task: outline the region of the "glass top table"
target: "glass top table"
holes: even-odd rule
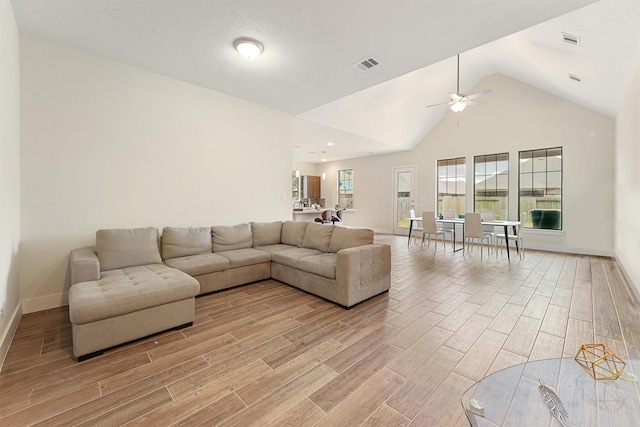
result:
[[[496,372],[486,377],[467,390],[462,397],[462,405],[470,425],[474,427],[493,426],[516,426],[520,427],[563,426],[553,416],[546,404],[539,389],[540,380],[557,395],[567,412],[573,426],[640,426],[640,382],[634,380],[626,374],[614,380],[595,380],[572,358],[558,358],[530,362],[510,367]],[[640,360],[625,360],[626,364],[625,373],[638,375],[640,371]]]

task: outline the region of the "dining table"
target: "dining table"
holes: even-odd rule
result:
[[[452,246],[454,252],[456,252],[464,249],[464,226],[465,222],[464,218],[436,218],[436,222],[442,224],[448,223],[449,224],[453,224],[453,234],[452,238],[453,242]],[[505,236],[508,235],[508,228],[512,227],[514,236],[517,232],[518,227],[521,223],[520,221],[498,220],[482,220],[482,224],[485,225],[497,227],[503,227]],[[410,217],[409,235],[408,242],[408,247],[410,245],[414,222],[422,221],[423,217]],[[461,247],[456,248],[456,227],[461,225],[462,231],[462,243]],[[510,260],[510,252],[509,239],[505,238],[505,242],[508,259]],[[517,253],[520,249],[516,239],[515,243]]]

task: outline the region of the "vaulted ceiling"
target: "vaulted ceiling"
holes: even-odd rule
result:
[[[294,160],[314,163],[412,149],[445,114],[466,114],[447,112],[446,106],[425,109],[426,105],[449,101],[447,93],[456,91],[456,55],[460,53],[460,91],[483,90],[475,85],[484,77],[498,72],[615,118],[630,74],[640,58],[640,0],[483,0],[405,0],[329,0],[321,1],[287,0],[153,0],[11,0],[19,30],[121,62],[292,113],[295,117],[293,152]],[[233,48],[233,41],[242,35],[258,39],[266,46],[262,56],[246,61]],[[372,57],[380,64],[364,72],[353,65]],[[578,46],[563,42],[563,32],[580,38]],[[491,94],[480,101],[491,102]]]

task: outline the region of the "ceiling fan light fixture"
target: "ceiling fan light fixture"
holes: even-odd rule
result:
[[[242,37],[235,40],[233,44],[235,49],[237,50],[240,55],[247,59],[252,59],[260,55],[264,51],[264,46],[257,40],[250,38],[246,37]]]
[[[463,111],[466,107],[467,106],[466,102],[462,101],[457,101],[451,105],[450,108],[451,110],[455,112],[459,112]]]

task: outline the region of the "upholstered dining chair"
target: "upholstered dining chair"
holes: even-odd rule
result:
[[[427,237],[428,241],[427,247],[429,247],[431,242],[431,236],[435,237],[434,249],[437,251],[437,240],[438,236],[442,236],[442,240],[443,250],[445,247],[445,235],[446,233],[442,230],[438,229],[437,224],[435,220],[435,216],[434,212],[428,212],[426,211],[422,213],[422,220],[423,228],[421,248],[422,249],[425,241],[425,237]]]
[[[331,217],[331,221],[335,226],[336,222],[342,222],[343,209],[340,209],[336,211],[336,215],[332,215]]]
[[[487,250],[490,251],[491,243],[491,235],[483,231],[482,225],[481,214],[474,212],[465,214],[465,228],[464,232],[465,240],[465,245],[467,241],[470,243],[477,240],[480,246],[481,258],[483,253],[483,246],[482,242],[486,240],[487,242]],[[470,244],[467,247],[467,252],[470,253]]]
[[[520,225],[516,226],[516,230],[515,234],[506,234],[500,233],[495,235],[496,239],[496,245],[500,245],[501,253],[504,246],[502,242],[505,238],[509,241],[517,242],[518,253],[521,258],[524,257],[524,246],[522,236],[522,228],[525,224],[527,215],[526,213],[522,213],[521,218]]]
[[[332,223],[331,218],[331,214],[329,210],[324,210],[323,212],[322,210],[321,217],[319,218],[315,218],[315,220],[313,221],[318,222],[324,224],[328,224]]]

